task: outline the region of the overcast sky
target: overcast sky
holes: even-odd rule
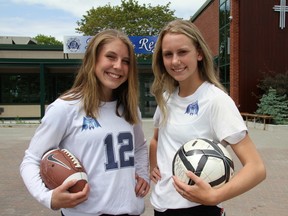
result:
[[[77,26],[76,22],[81,20],[82,16],[88,14],[85,12],[89,10],[93,7],[95,8],[106,5],[110,3],[111,6],[120,5],[122,0],[44,0],[0,0],[0,36],[25,36],[34,37],[39,34],[55,37],[58,40],[62,41],[64,36],[69,36],[78,35],[75,30]],[[175,11],[175,16],[181,18],[188,19],[203,5],[206,0],[171,0],[170,9]],[[137,0],[140,5],[147,4],[145,5],[151,4],[151,6],[162,5],[166,5],[170,0]]]

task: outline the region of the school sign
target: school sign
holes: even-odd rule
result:
[[[70,54],[71,53],[85,53],[87,46],[89,42],[93,36],[64,36],[64,49],[64,53]],[[157,40],[157,36],[129,36],[129,38],[134,46],[135,52],[137,54],[152,54]]]

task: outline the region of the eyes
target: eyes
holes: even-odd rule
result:
[[[110,52],[106,53],[105,57],[110,61],[115,62],[119,61],[119,57],[120,58],[116,53],[108,53]],[[129,65],[130,63],[129,57],[125,57],[121,59],[121,62],[126,65]]]
[[[187,55],[190,51],[191,50],[182,49],[184,50],[180,50],[176,51],[175,55],[174,53],[170,51],[164,51],[163,53],[163,57],[166,58],[170,58],[174,56],[172,55],[174,55],[181,57]]]

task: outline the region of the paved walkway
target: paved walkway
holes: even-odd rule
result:
[[[283,216],[287,216],[288,186],[288,129],[277,129],[273,128],[268,130],[249,128],[250,135],[256,144],[262,157],[266,164],[267,170],[267,179],[262,183],[252,190],[238,197],[223,203],[224,207],[226,208],[227,216],[269,216],[267,215]],[[0,216],[44,216],[48,215],[52,216],[61,215],[56,211],[54,212],[44,207],[31,197],[25,187],[19,174],[19,166],[24,154],[25,149],[27,148],[31,137],[36,129],[36,125],[26,125],[24,126],[15,124],[9,127],[5,124],[6,126],[0,125],[0,169],[1,173],[0,180]],[[153,130],[152,123],[149,119],[143,121],[145,136],[150,140]],[[146,211],[142,216],[153,216],[153,209],[150,204],[148,195],[145,200],[146,202]],[[239,161],[235,160],[236,165],[239,169]]]

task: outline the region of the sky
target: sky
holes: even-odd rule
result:
[[[109,2],[111,6],[121,5],[121,0],[0,0],[0,36],[21,36],[34,37],[40,34],[55,37],[57,40],[62,41],[64,36],[71,36],[82,35],[76,32],[77,23],[92,7],[96,8],[100,6],[106,6]],[[144,4],[154,6],[161,5],[165,5],[169,2],[171,2],[170,7],[171,10],[175,10],[175,16],[184,19],[188,19],[204,4],[206,0],[141,0],[137,0],[138,4],[142,5]]]

